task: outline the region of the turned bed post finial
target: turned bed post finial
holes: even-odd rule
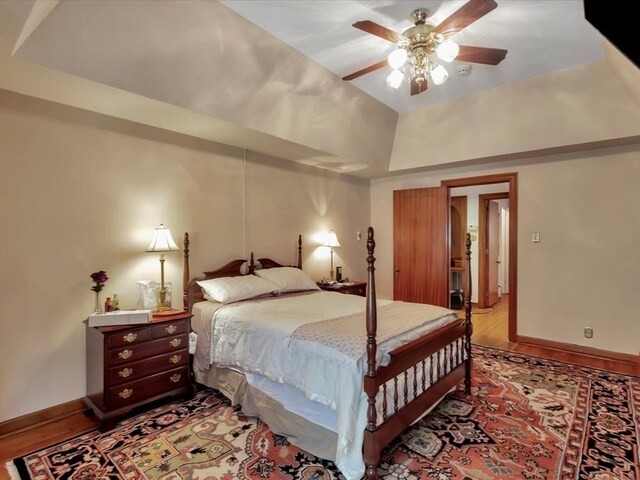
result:
[[[190,243],[189,236],[188,232],[185,232],[183,242],[183,307],[185,311],[189,311],[189,301],[188,297],[190,276],[189,265],[189,247]]]
[[[469,396],[471,393],[471,373],[472,369],[471,344],[471,337],[473,330],[471,316],[472,304],[471,306],[472,286],[471,263],[471,237],[470,233],[467,233],[465,242],[466,250],[466,273],[467,277],[464,300],[465,314],[465,351],[466,355],[465,366],[465,393]]]
[[[251,252],[250,257],[250,261],[248,267],[248,274],[251,275],[255,272],[256,267],[254,258],[254,254],[255,253]]]
[[[300,233],[298,237],[297,262],[297,268],[302,269],[302,236]]]

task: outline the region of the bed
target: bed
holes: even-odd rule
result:
[[[369,227],[367,242],[368,285],[366,298],[312,289],[288,289],[277,278],[302,275],[302,238],[298,238],[297,265],[285,266],[269,258],[236,259],[193,280],[189,270],[189,235],[184,236],[184,307],[194,314],[192,327],[197,335],[193,374],[197,382],[218,389],[235,404],[240,404],[245,414],[261,417],[274,433],[284,435],[294,444],[318,457],[333,460],[348,480],[361,478],[376,479],[382,449],[462,381],[468,396],[471,384],[471,285],[467,279],[464,301],[464,319],[441,307],[375,299],[375,232]],[[250,276],[271,279],[279,285],[277,291],[240,301],[219,302],[205,299],[211,283],[257,281]],[[470,280],[470,239],[467,235],[466,248],[467,276]]]

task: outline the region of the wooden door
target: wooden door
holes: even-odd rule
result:
[[[488,255],[487,262],[488,269],[487,274],[487,306],[491,306],[500,301],[498,287],[499,283],[498,279],[499,261],[499,241],[500,229],[499,204],[494,201],[487,201],[487,255]]]
[[[408,302],[425,303],[447,307],[449,306],[449,253],[448,224],[449,204],[447,187],[435,187],[394,191],[394,299]]]

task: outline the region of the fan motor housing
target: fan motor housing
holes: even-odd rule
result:
[[[411,18],[414,24],[417,25],[421,25],[425,24],[427,19],[430,17],[430,13],[428,9],[424,8],[420,8],[422,9],[417,9],[412,12]]]

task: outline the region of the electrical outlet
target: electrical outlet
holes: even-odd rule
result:
[[[531,235],[531,242],[534,243],[540,243],[540,232],[532,232]]]
[[[590,327],[585,327],[584,330],[584,337],[587,338],[593,338],[593,329]]]
[[[361,241],[361,232],[359,231],[357,231],[357,234],[356,238],[358,242]]]

